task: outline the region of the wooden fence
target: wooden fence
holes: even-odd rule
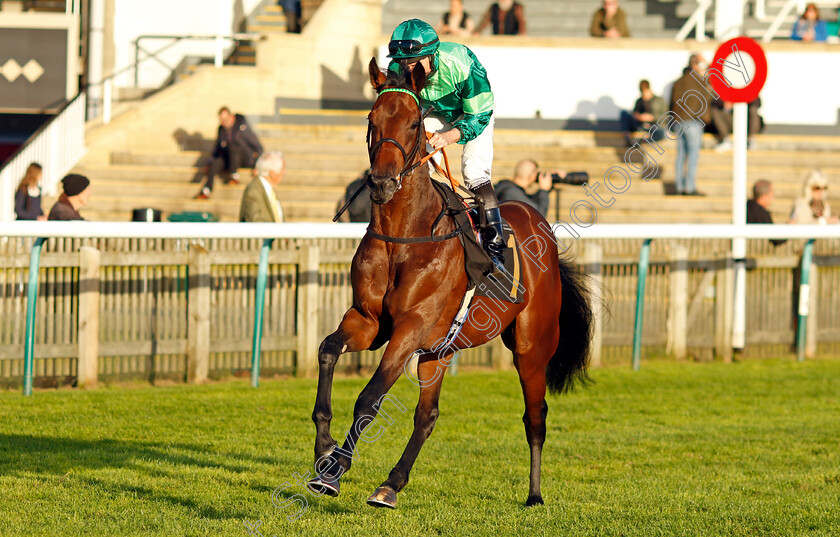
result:
[[[247,375],[250,369],[259,240],[104,239],[100,240],[50,239],[45,247],[40,269],[35,338],[35,386],[94,385],[98,380],[197,381],[229,375]],[[700,360],[731,359],[731,338],[733,273],[728,240],[661,241],[653,241],[645,304],[645,321],[642,341],[644,356]],[[270,255],[261,358],[263,376],[288,374],[311,375],[317,370],[317,349],[321,339],[334,330],[352,300],[348,267],[358,241],[341,239],[276,240]],[[747,284],[747,357],[793,356],[800,258],[803,241],[791,241],[775,249],[766,241],[749,241]],[[582,269],[592,275],[597,318],[594,365],[630,362],[640,240],[581,240],[570,251]],[[0,383],[17,386],[21,383],[30,239],[0,239]],[[839,354],[840,334],[840,240],[817,240],[811,275],[807,354]],[[497,343],[463,353],[459,365],[509,367],[511,355]],[[347,372],[367,371],[377,365],[381,351],[345,355],[338,364]]]

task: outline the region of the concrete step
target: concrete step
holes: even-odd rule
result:
[[[497,161],[517,161],[523,158],[533,158],[544,168],[550,163],[565,163],[573,160],[613,165],[623,163],[625,147],[602,147],[576,148],[549,146],[507,145],[496,142],[494,152]],[[840,153],[810,151],[784,152],[761,150],[752,150],[748,152],[749,169],[757,169],[761,166],[790,169],[792,173],[803,173],[813,167],[823,168],[828,173],[840,172]],[[280,141],[275,139],[263,139],[265,150],[280,150],[292,161],[295,156],[310,155],[321,155],[328,151],[330,156],[368,159],[364,143],[344,140],[331,142],[326,147],[322,141],[306,139]],[[176,153],[164,151],[147,151],[133,150],[111,152],[111,163],[119,164],[168,165],[182,166],[203,165],[209,153],[200,151],[184,151]],[[733,153],[703,150],[700,157],[703,165],[731,166]],[[660,162],[672,162],[677,149],[674,144],[662,143],[665,154],[659,156],[651,149],[651,154]],[[455,145],[445,149],[451,163],[457,167],[463,147]],[[506,169],[497,170],[508,174]]]
[[[110,179],[159,180],[182,182],[195,181],[203,175],[203,162],[207,158],[196,152],[182,154],[152,154],[114,153],[112,159],[113,165],[102,167],[82,167],[80,171],[94,178]],[[310,184],[314,182],[328,186],[340,184],[348,178],[354,178],[369,166],[367,156],[291,153],[287,160],[287,182],[294,184]],[[627,167],[621,159],[600,154],[595,160],[579,155],[567,157],[549,152],[539,155],[529,152],[515,153],[502,151],[493,163],[494,178],[512,177],[516,163],[524,156],[537,159],[542,170],[563,169],[567,171],[587,171],[593,180],[598,180],[615,166]],[[760,178],[772,181],[780,188],[797,190],[811,169],[811,165],[789,165],[765,163],[757,156],[750,164],[748,170],[751,182]],[[732,164],[718,154],[702,152],[698,169],[698,180],[729,180],[732,173]],[[659,157],[660,179],[672,180],[674,176],[675,154],[671,153]],[[453,175],[460,176],[460,156],[456,153],[448,155]],[[831,177],[840,175],[840,166],[823,166],[822,170]],[[244,169],[239,173],[246,181],[250,174],[250,170]],[[501,158],[508,155],[515,158]]]
[[[90,165],[80,165],[73,170],[89,177],[95,186],[97,180],[132,181],[157,181],[187,184],[193,184],[197,189],[202,176],[200,168],[190,167],[127,165],[96,166]],[[345,186],[355,179],[362,170],[355,170],[339,173],[304,170],[290,170],[284,176],[284,184],[293,185]],[[240,177],[247,181],[250,176],[251,171],[247,169],[239,169]]]
[[[190,199],[199,191],[199,183],[176,183],[168,181],[154,181],[144,180],[128,182],[122,180],[100,179],[96,181],[95,187],[97,197],[140,197],[147,196],[151,193],[162,199]],[[337,186],[305,185],[280,185],[275,189],[281,202],[292,201],[322,201],[326,199],[339,198],[345,193],[345,187]],[[227,185],[219,183],[215,187],[212,195],[213,199],[227,201],[241,201],[245,188],[245,184],[233,185]]]
[[[164,214],[164,218],[170,214],[185,211],[204,211],[212,213],[224,221],[237,221],[240,207],[240,200],[222,200],[212,197],[208,200],[180,200],[162,199],[152,196],[126,198],[122,197],[105,197],[93,195],[89,204],[81,211],[86,218],[91,214],[126,214],[122,221],[130,219],[131,211],[136,208],[150,207],[160,209]],[[310,218],[325,221],[332,217],[335,210],[336,200],[323,201],[299,202],[284,204],[284,213],[297,218]]]

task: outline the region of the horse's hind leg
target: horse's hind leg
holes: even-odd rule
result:
[[[545,382],[545,365],[540,359],[534,367],[523,356],[517,356],[517,367],[519,371],[521,384],[525,401],[525,411],[523,417],[526,435],[530,450],[530,474],[529,495],[525,505],[530,506],[544,503],[542,498],[540,481],[541,473],[541,455],[546,433],[546,419],[548,408],[545,398],[546,389]]]
[[[362,350],[368,348],[375,338],[379,325],[374,321],[365,317],[355,309],[351,309],[346,313],[344,318],[335,332],[324,339],[319,349],[319,375],[316,401],[312,416],[313,421],[316,427],[315,458],[316,462],[322,457],[333,451],[337,444],[330,433],[330,423],[332,416],[331,393],[335,366],[341,353]],[[337,490],[327,490],[322,491],[337,495]]]
[[[367,503],[372,506],[396,508],[396,493],[400,492],[408,482],[409,474],[424,443],[431,434],[439,415],[438,404],[445,368],[439,359],[433,355],[425,355],[425,360],[421,355],[418,365],[418,376],[421,388],[418,404],[416,408],[414,420],[414,429],[409,441],[400,459],[390,473],[386,481],[368,498]]]
[[[530,506],[544,503],[541,494],[540,480],[541,474],[541,456],[546,434],[546,419],[548,408],[545,398],[546,390],[546,367],[559,341],[559,327],[556,322],[547,328],[540,324],[540,319],[557,319],[556,315],[548,315],[536,311],[531,315],[521,313],[517,320],[514,336],[514,361],[519,375],[525,403],[525,411],[523,417],[526,435],[530,450],[530,474],[529,495],[525,505]],[[546,355],[546,348],[552,349],[551,354]]]

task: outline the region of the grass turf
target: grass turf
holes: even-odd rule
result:
[[[543,461],[543,507],[524,508],[528,482],[528,451],[521,419],[523,404],[514,372],[465,372],[445,380],[437,429],[427,442],[394,511],[369,508],[363,501],[386,477],[409,438],[417,388],[402,378],[391,392],[407,407],[404,414],[387,405],[394,420],[376,442],[359,442],[357,462],[343,480],[340,498],[313,498],[294,480],[311,469],[314,428],[309,418],[316,393],[314,380],[265,380],[257,391],[238,381],[207,385],[156,388],[42,391],[27,399],[15,392],[0,393],[0,531],[1,535],[240,535],[265,535],[426,535],[827,536],[840,534],[840,361],[752,361],[733,364],[649,363],[636,374],[622,367],[594,370],[595,385],[567,396],[549,398],[548,435]],[[340,439],[349,424],[354,400],[367,379],[343,378],[335,380],[333,435]],[[306,498],[306,508],[291,521]]]

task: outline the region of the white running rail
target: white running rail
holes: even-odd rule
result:
[[[321,222],[313,223],[154,223],[132,222],[91,222],[83,221],[61,222],[0,222],[0,237],[124,238],[190,238],[201,239],[224,238],[362,238],[369,224],[359,223],[354,224]],[[750,225],[740,226],[729,224],[597,224],[587,228],[575,229],[581,239],[627,238],[646,239],[840,239],[840,225]],[[559,239],[567,244],[573,236],[566,229],[556,224],[552,227]]]

